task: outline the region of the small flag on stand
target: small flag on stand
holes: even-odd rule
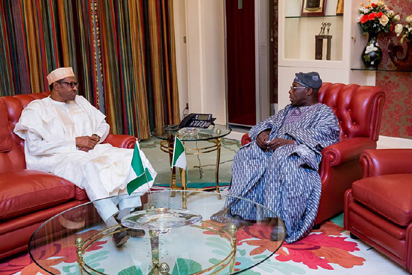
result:
[[[171,168],[175,167],[173,166],[181,168],[187,171],[187,167],[185,150],[184,146],[181,140],[176,136],[175,139],[173,153]]]
[[[148,184],[149,191],[151,186],[152,185],[157,174],[152,167],[142,151],[140,149],[138,141],[137,141],[134,149],[133,156],[131,164],[131,174],[135,174],[136,177],[127,184],[127,191],[130,196],[135,190],[144,185]]]

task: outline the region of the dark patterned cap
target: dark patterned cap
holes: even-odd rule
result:
[[[321,87],[322,83],[322,81],[318,73],[317,72],[313,72],[305,73],[300,72],[295,74],[295,79],[294,81],[303,86],[315,89],[319,89]]]

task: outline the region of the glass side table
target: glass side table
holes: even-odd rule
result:
[[[190,128],[174,129],[169,126],[165,126],[160,132],[152,131],[152,135],[162,140],[160,143],[160,150],[169,154],[170,165],[173,157],[174,140],[176,136],[183,142],[202,141],[211,141],[213,145],[201,148],[186,149],[186,155],[197,155],[217,151],[215,172],[216,186],[211,188],[204,188],[201,190],[214,189],[219,193],[220,192],[219,185],[219,167],[220,161],[221,139],[229,134],[232,130],[229,126],[216,124],[210,126],[206,129],[200,128]],[[171,186],[173,190],[178,190],[180,189],[187,190],[187,181],[185,173],[183,169],[179,168],[182,182],[182,187],[176,186],[176,169],[174,166],[171,170]]]

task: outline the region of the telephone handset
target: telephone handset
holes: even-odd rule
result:
[[[212,118],[212,114],[203,114],[191,113],[184,118],[179,125],[179,128],[190,127],[204,128],[208,128],[213,123],[216,118]]]

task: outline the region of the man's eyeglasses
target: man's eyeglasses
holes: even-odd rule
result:
[[[79,83],[77,82],[72,82],[58,81],[59,83],[63,83],[67,85],[71,86],[71,88],[78,87],[79,85]]]
[[[294,90],[292,91],[299,89],[305,89],[308,87],[298,86],[290,86],[290,90]]]

